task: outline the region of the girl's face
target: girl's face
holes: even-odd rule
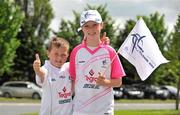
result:
[[[51,47],[53,48],[49,51],[48,49],[47,53],[50,63],[54,66],[58,68],[59,68],[66,62],[68,55],[68,49],[63,47],[60,47],[58,48],[54,46]]]
[[[100,24],[93,21],[88,21],[90,22],[85,23],[82,28],[82,30],[84,34],[85,37],[88,38],[93,39],[97,39],[98,38],[99,39],[100,38],[100,34],[101,30],[103,27],[103,23],[100,23]]]

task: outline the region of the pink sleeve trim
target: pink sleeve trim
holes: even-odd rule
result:
[[[75,47],[72,51],[70,55],[70,59],[69,70],[70,76],[72,80],[76,80],[76,64],[77,62],[76,61],[76,57],[77,51],[83,46],[79,45]]]
[[[118,79],[124,77],[126,74],[125,73],[122,65],[118,55],[114,49],[112,47],[108,46],[107,47],[110,54],[111,62],[112,62],[111,65],[111,78],[114,79]]]

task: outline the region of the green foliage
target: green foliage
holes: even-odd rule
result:
[[[81,39],[82,38],[78,35],[81,34],[77,32],[77,28],[79,28],[79,14],[74,11],[73,13],[75,17],[74,21],[64,21],[66,20],[62,19],[60,25],[59,32],[56,33],[57,36],[64,38],[68,41],[69,41],[70,45],[70,52],[74,47],[75,46],[80,43]]]
[[[118,39],[116,39],[115,45],[115,49],[117,49],[118,50],[121,45],[129,34],[135,25],[136,23],[136,21],[130,19],[129,21],[128,19],[124,25],[124,29],[120,29],[119,32],[118,37],[117,35]]]
[[[19,7],[17,5],[16,6],[12,0],[1,0],[0,3],[0,9],[1,7],[0,14],[0,34],[0,76],[4,74],[6,72],[10,72],[11,68],[12,65],[14,64],[13,61],[16,56],[16,50],[20,44],[19,40],[17,40],[16,36],[18,32],[23,19],[23,17],[22,12],[21,12]]]
[[[24,18],[23,23],[21,26],[21,30],[18,34],[17,37],[21,43],[17,50],[17,56],[15,59],[15,64],[13,67],[14,71],[11,75],[13,80],[25,80],[34,81],[35,76],[34,73],[32,66],[32,64],[34,60],[35,53],[39,53],[41,59],[43,64],[45,58],[46,58],[44,42],[46,41],[49,36],[50,28],[49,30],[49,25],[53,16],[52,12],[52,8],[49,2],[49,0],[30,0],[32,1],[26,0],[20,0],[22,1],[16,0],[16,4],[18,4],[21,8],[25,16],[25,20]]]
[[[177,80],[180,75],[180,47],[179,49],[180,43],[180,39],[179,41],[180,35],[180,16],[179,14],[176,25],[174,27],[174,31],[167,40],[168,44],[169,42],[168,46],[169,44],[167,55],[170,60],[170,64],[167,66],[169,67],[168,70],[171,75],[171,77],[175,77],[175,81],[177,81]]]
[[[159,78],[158,82],[159,84],[163,84],[176,85],[179,77],[180,75],[179,70],[180,72],[180,47],[179,49],[180,43],[179,39],[180,37],[180,16],[178,16],[178,19],[176,25],[174,27],[174,32],[171,33],[167,38],[165,42],[166,44],[165,56],[170,60],[170,62],[162,67],[161,68],[163,69],[160,69],[161,73],[164,73],[162,74],[161,74],[161,78]]]

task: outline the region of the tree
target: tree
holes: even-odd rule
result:
[[[15,3],[11,0],[1,0],[0,3],[0,9],[1,7],[0,14],[0,34],[0,76],[2,76],[5,72],[8,73],[12,70],[11,69],[12,65],[14,65],[13,61],[16,56],[16,50],[20,44],[19,40],[16,37],[17,34],[22,23],[23,19],[23,15],[18,6],[14,4]]]
[[[77,31],[77,30],[80,26],[79,21],[80,23],[80,14],[74,11],[73,12],[75,19],[72,21],[65,21],[63,18],[61,21],[59,31],[56,33],[55,34],[60,37],[62,37],[68,40],[70,43],[71,44],[70,51],[78,44],[81,42],[82,38],[82,33],[83,35],[82,31],[78,32]],[[112,45],[113,45],[113,43],[117,37],[118,36],[114,34],[117,32],[117,31],[119,29],[114,27],[115,22],[109,15],[108,11],[106,9],[106,5],[94,6],[87,5],[87,7],[83,9],[85,10],[92,9],[99,10],[97,11],[101,14],[102,18],[103,21],[105,26],[103,30],[102,29],[102,33],[105,32],[106,32],[106,35],[110,37]]]
[[[152,34],[155,38],[162,53],[166,50],[164,49],[166,44],[165,43],[165,37],[167,34],[167,28],[165,28],[164,17],[164,15],[160,15],[158,12],[154,12],[156,13],[149,15],[151,16],[137,16],[137,20],[141,17],[143,18],[146,24],[150,30]],[[118,49],[119,48],[126,38],[135,25],[136,23],[136,21],[132,20],[128,20],[125,24],[125,28],[120,30],[119,33],[119,35],[115,45]],[[140,80],[134,67],[128,62],[123,58],[122,57],[122,62],[124,66],[127,75],[128,76],[124,78],[127,79],[132,79],[132,81],[138,82]],[[159,77],[163,74],[163,71],[159,71],[159,74],[158,72],[154,72],[145,82],[149,82],[149,83],[153,81],[154,83],[158,82]],[[157,76],[155,77],[150,77],[152,76]]]
[[[18,34],[17,37],[21,43],[17,50],[17,56],[15,59],[15,65],[13,66],[14,72],[10,75],[14,77],[11,79],[20,80],[27,80],[32,81],[36,80],[34,78],[35,75],[32,66],[33,60],[34,62],[34,57],[35,53],[39,53],[39,54],[43,61],[45,58],[45,50],[44,43],[47,39],[49,36],[50,28],[49,30],[49,25],[53,16],[52,12],[52,8],[49,2],[49,0],[16,0],[16,4],[18,4],[21,8],[22,12],[24,12],[25,18],[22,25],[21,26],[21,30]]]
[[[176,104],[176,108],[178,111],[179,105],[179,98],[180,82],[180,47],[179,49],[180,43],[180,39],[179,41],[180,35],[180,16],[179,14],[176,25],[174,27],[174,31],[171,35],[167,41],[168,41],[169,45],[168,54],[170,60],[171,58],[170,62],[171,61],[168,67],[168,70],[175,79],[175,81],[177,84],[178,91],[177,95]]]

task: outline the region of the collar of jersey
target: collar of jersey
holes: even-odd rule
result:
[[[96,48],[92,50],[89,48],[88,48],[85,40],[83,40],[82,43],[83,47],[86,48],[89,53],[93,54],[105,45],[103,45],[104,43],[103,42],[99,43],[99,44]]]
[[[49,67],[53,69],[53,70],[58,72],[62,69],[60,68],[58,68],[52,65],[49,60],[45,60],[45,63],[49,65]]]

